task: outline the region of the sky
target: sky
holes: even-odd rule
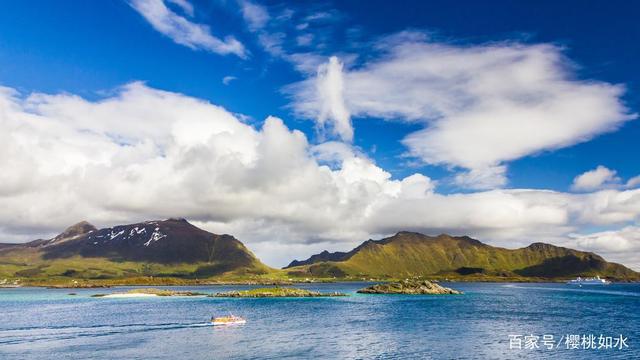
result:
[[[451,2],[443,1],[330,1],[296,2],[244,0],[181,0],[41,1],[3,2],[0,20],[0,242],[21,242],[50,237],[82,219],[101,227],[180,216],[209,231],[235,235],[269,265],[279,267],[323,250],[345,251],[370,238],[378,239],[405,230],[430,234],[469,235],[491,245],[516,248],[540,241],[592,252],[640,271],[640,95],[638,3],[626,1]]]

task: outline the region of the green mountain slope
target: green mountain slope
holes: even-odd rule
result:
[[[49,279],[59,277],[85,279],[114,279],[132,277],[172,277],[192,279],[234,275],[241,276],[265,274],[274,271],[262,263],[240,241],[229,235],[217,235],[200,229],[183,219],[170,219],[159,221],[149,221],[141,223],[115,226],[110,228],[98,229],[85,221],[72,226],[59,235],[51,239],[34,241],[24,244],[0,244],[0,278],[12,278]]]
[[[398,278],[412,276],[430,276],[434,275],[459,276],[566,278],[582,275],[598,275],[620,280],[640,280],[640,274],[618,264],[608,262],[594,253],[584,252],[542,243],[536,243],[521,249],[508,249],[490,246],[468,237],[455,237],[444,235],[433,237],[411,232],[401,232],[393,236],[377,241],[369,240],[350,252],[343,253],[316,255],[305,261],[295,261],[286,269],[292,274],[307,274],[315,276],[355,277],[362,276],[392,278]]]

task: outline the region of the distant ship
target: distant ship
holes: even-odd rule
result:
[[[611,283],[611,282],[605,279],[603,279],[598,276],[590,278],[584,278],[578,277],[575,279],[568,281],[567,284],[572,285],[580,285],[578,286],[587,285],[607,285]]]

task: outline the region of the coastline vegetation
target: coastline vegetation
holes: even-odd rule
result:
[[[105,288],[119,286],[196,286],[219,285],[290,285],[298,283],[322,283],[345,282],[391,282],[403,280],[399,278],[376,277],[358,276],[348,276],[339,278],[317,277],[290,277],[279,274],[270,274],[259,276],[222,276],[200,279],[195,279],[172,277],[164,277],[144,276],[104,279],[78,278],[61,277],[21,278],[9,278],[11,285],[16,281],[17,286],[28,287],[73,288]],[[534,277],[513,277],[473,275],[460,276],[417,276],[413,279],[437,282],[513,282],[521,283],[552,282],[564,282],[573,278],[557,278],[553,279]]]
[[[209,296],[212,297],[222,297],[243,298],[288,297],[325,297],[348,296],[345,294],[336,292],[328,293],[322,293],[303,289],[287,287],[275,287],[271,288],[260,288],[247,290],[237,291],[220,292]]]
[[[105,288],[117,286],[190,286],[223,285],[291,285],[297,283],[365,282],[389,282],[400,281],[406,278],[388,277],[371,277],[364,274],[335,277],[292,276],[285,271],[276,270],[267,274],[256,275],[230,274],[206,278],[193,278],[154,276],[139,276],[108,278],[90,278],[59,276],[20,277],[5,277],[8,287],[22,286],[60,288]],[[410,278],[418,280],[426,280],[434,282],[515,282],[519,283],[552,282],[564,282],[575,277],[544,278],[540,277],[503,276],[484,274],[471,274],[467,275],[453,274],[448,274],[425,276],[412,276],[408,274]]]
[[[442,286],[436,283],[426,280],[404,279],[404,280],[396,282],[377,284],[358,290],[357,293],[370,294],[397,294],[420,295],[453,295],[464,294],[460,291]]]

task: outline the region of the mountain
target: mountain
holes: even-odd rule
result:
[[[640,274],[619,264],[608,262],[598,255],[543,243],[535,243],[521,249],[507,249],[488,245],[469,237],[454,237],[445,234],[434,237],[412,232],[400,232],[395,235],[378,241],[368,240],[349,252],[330,253],[325,251],[302,261],[293,261],[286,269],[293,275],[331,276],[374,277],[397,278],[411,276],[427,276],[440,275],[450,277],[513,277],[566,278],[581,275],[598,275],[620,280],[640,280]]]
[[[206,277],[229,273],[248,274],[261,274],[272,270],[257,259],[241,242],[230,235],[217,235],[198,228],[184,219],[167,219],[98,229],[87,222],[81,222],[68,228],[54,238],[43,240],[42,239],[23,244],[0,244],[0,276],[21,276],[26,277],[67,276],[96,278],[111,278],[147,275],[155,276]]]
[[[122,225],[100,229],[86,222],[75,224],[51,239],[41,239],[22,244],[0,244],[0,278],[18,278],[48,281],[52,279],[121,279],[146,277],[165,278],[200,279],[219,277],[239,278],[266,276],[359,278],[363,277],[400,278],[415,276],[430,276],[475,279],[513,279],[542,278],[551,279],[598,275],[618,280],[640,280],[640,274],[618,264],[608,262],[598,255],[542,243],[535,243],[520,249],[508,249],[490,246],[469,237],[454,237],[447,235],[432,237],[412,232],[402,232],[381,240],[367,240],[349,252],[323,252],[302,261],[294,261],[282,271],[272,269],[260,262],[241,242],[230,235],[218,235],[203,230],[182,219],[169,219]]]
[[[318,254],[312,255],[309,259],[300,261],[294,259],[289,265],[285,267],[285,269],[293,267],[306,265],[310,265],[314,263],[332,261],[342,261],[347,259],[353,251],[351,252],[334,252],[332,253],[325,250]]]

